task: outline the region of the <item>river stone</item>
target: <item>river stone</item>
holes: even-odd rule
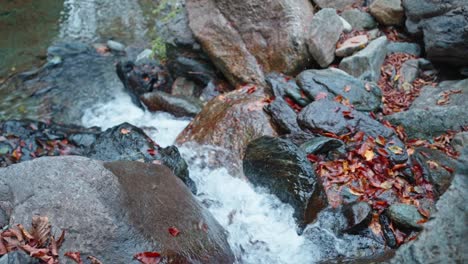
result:
[[[347,223],[347,229],[343,232],[352,233],[356,233],[367,227],[370,223],[372,219],[372,209],[370,205],[366,202],[357,202],[353,203],[347,204],[343,206],[342,211],[346,219]]]
[[[358,51],[361,50],[366,47],[369,41],[367,35],[359,35],[348,39],[344,42],[339,45],[335,53],[337,57],[345,57],[349,56]]]
[[[375,0],[369,7],[371,13],[376,19],[380,24],[387,26],[392,26],[390,25],[398,26],[403,24],[404,20],[404,10],[402,6],[401,0]]]
[[[244,174],[254,186],[258,186],[266,188],[283,202],[291,205],[295,211],[294,215],[301,229],[316,219],[317,215],[327,204],[326,196],[310,162],[308,161],[305,153],[290,141],[283,139],[265,136],[257,139],[248,144],[243,161]]]
[[[295,73],[309,64],[310,57],[307,48],[306,41],[308,37],[307,32],[313,16],[313,8],[310,2],[306,0],[279,0],[267,1],[253,0],[248,2],[224,0],[187,0],[186,4],[191,28],[196,38],[218,69],[222,71],[227,78],[233,85],[249,83],[264,84],[263,71],[268,72],[276,71],[288,74]]]
[[[203,104],[200,100],[194,97],[172,95],[161,91],[152,91],[154,92],[142,94],[140,97],[141,100],[147,108],[151,111],[164,111],[172,114],[177,117],[182,117],[187,116],[191,117],[195,116],[202,110]]]
[[[457,133],[450,143],[451,145],[456,151],[461,153],[463,149],[464,149],[468,148],[468,131],[464,132]]]
[[[337,149],[344,146],[344,142],[338,139],[319,136],[311,139],[307,141],[300,145],[300,148],[307,154],[327,154],[329,151]]]
[[[387,54],[401,53],[410,54],[419,57],[421,54],[421,47],[417,43],[399,42],[390,42],[387,46]]]
[[[224,164],[233,175],[242,175],[242,170],[240,162],[247,144],[254,139],[264,135],[277,136],[276,128],[272,123],[268,114],[263,109],[266,104],[265,100],[266,95],[263,87],[256,87],[253,93],[248,92],[252,87],[248,86],[219,96],[207,103],[203,109],[178,137],[177,140],[178,145],[189,142],[194,142],[200,144],[217,146],[229,152],[228,162],[224,161]]]
[[[341,15],[346,21],[350,23],[354,30],[367,30],[372,29],[377,27],[377,24],[375,20],[369,13],[362,11],[358,9],[348,9],[350,10],[345,10]]]
[[[350,132],[354,133],[358,131],[362,131],[368,136],[375,138],[382,136],[387,139],[387,143],[385,147],[389,156],[392,161],[399,164],[408,161],[408,155],[404,143],[397,137],[393,130],[383,125],[379,122],[371,118],[368,114],[353,110],[346,106],[334,101],[324,100],[320,100],[311,103],[300,112],[298,116],[298,123],[305,130],[330,132],[338,135],[342,135]],[[402,154],[397,154],[388,149],[393,145],[397,146],[403,150]],[[348,119],[343,112],[344,111],[353,117]]]
[[[342,11],[352,6],[361,2],[360,0],[313,0],[313,2],[321,8],[331,8],[335,9],[339,11]]]
[[[273,121],[282,131],[287,134],[297,132],[301,130],[297,122],[297,115],[295,111],[287,104],[285,100],[280,97],[276,99],[270,104],[265,106],[265,111],[270,114]]]
[[[105,103],[113,99],[116,92],[122,89],[122,85],[115,73],[115,62],[119,60],[118,56],[106,56],[98,54],[91,46],[76,42],[68,43],[63,42],[52,45],[48,50],[49,58],[60,58],[59,63],[49,63],[37,70],[16,74],[0,84],[2,102],[0,102],[0,113],[1,119],[27,119],[56,122],[57,123],[81,125],[81,120],[85,110],[93,106],[98,102]]]
[[[397,203],[392,205],[387,209],[386,214],[394,223],[403,228],[418,230],[422,230],[422,227],[418,222],[424,219],[423,218],[416,207],[412,205]]]
[[[408,111],[393,114],[385,118],[395,125],[402,125],[410,138],[421,138],[430,139],[445,133],[449,130],[460,131],[462,127],[468,125],[468,117],[466,114],[467,109],[466,104],[468,100],[468,79],[458,81],[448,81],[442,82],[435,88],[431,86],[423,87],[420,95],[413,103]],[[450,100],[444,105],[437,105],[437,102],[443,98],[442,94],[451,90],[454,91],[461,90],[461,94],[454,94],[449,96]]]
[[[350,33],[353,29],[350,23],[343,18],[344,17],[339,16],[340,19],[343,25],[343,32],[346,33]]]
[[[146,251],[159,251],[166,261],[171,258],[186,263],[234,263],[234,257],[227,242],[225,231],[173,173],[165,166],[136,162],[124,161],[105,163],[81,157],[46,157],[1,169],[1,184],[8,186],[12,197],[6,201],[2,201],[2,206],[11,206],[10,225],[20,223],[28,228],[33,215],[37,214],[47,216],[57,233],[61,228],[67,230],[65,241],[59,252],[61,256],[68,251],[79,251],[84,258],[91,255],[96,257],[104,263],[131,263],[134,253]],[[172,237],[167,230],[172,226],[177,227],[181,232],[177,238]]]
[[[422,147],[420,147],[415,149],[414,155],[412,155],[412,160],[420,164],[423,170],[423,177],[428,181],[434,186],[434,192],[436,196],[440,196],[449,188],[454,176],[453,172],[448,171],[444,166],[449,169],[456,170],[457,166],[456,161],[448,156],[444,153],[440,151]]]
[[[296,78],[298,84],[308,97],[313,98],[317,97],[322,93],[328,94],[328,99],[332,100],[337,96],[341,96],[349,101],[358,111],[375,111],[381,108],[381,91],[375,84],[367,83],[361,81],[339,69],[329,68],[330,69],[318,70],[307,70],[298,75]]]
[[[386,37],[382,36],[370,42],[366,48],[360,51],[352,56],[344,58],[340,63],[339,68],[352,75],[361,79],[372,81],[377,81],[380,77],[380,69],[385,59],[387,52],[386,48],[388,41]]]
[[[399,81],[399,88],[401,88],[405,83],[412,84],[416,79],[419,75],[419,61],[415,59],[411,59],[404,62],[401,67],[400,72],[401,73]]]
[[[108,40],[106,44],[109,49],[118,52],[125,52],[125,45],[119,42],[112,40]]]
[[[323,68],[325,68],[333,62],[335,55],[336,44],[338,41],[343,30],[343,24],[340,18],[334,9],[330,8],[325,8],[315,14],[311,22],[309,39],[307,42],[309,52],[318,64]]]

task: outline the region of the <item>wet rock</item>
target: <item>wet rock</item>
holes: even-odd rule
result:
[[[109,49],[116,52],[125,52],[125,45],[119,42],[112,40],[108,40],[106,44]]]
[[[426,53],[429,59],[435,62],[446,63],[457,66],[466,66],[468,63],[464,58],[468,57],[468,32],[464,29],[468,23],[468,9],[466,9],[466,1],[462,0],[445,0],[441,3],[428,0],[403,0],[403,5],[407,16],[406,25],[407,30],[411,33],[420,36],[424,36],[424,40]]]
[[[468,125],[468,116],[465,114],[466,110],[466,102],[468,99],[468,79],[460,81],[446,81],[441,83],[435,88],[431,86],[423,87],[420,95],[413,103],[408,111],[397,113],[386,117],[393,125],[402,125],[410,138],[423,138],[428,139],[446,133],[447,130],[460,131],[462,127]],[[450,93],[450,91],[461,91],[461,93],[448,95],[449,100],[445,100],[444,93]]]
[[[352,25],[353,29],[358,30],[367,30],[372,29],[377,27],[377,24],[375,20],[369,13],[362,11],[358,9],[348,9],[350,10],[345,10],[341,15],[344,19]]]
[[[340,15],[340,19],[343,25],[343,32],[348,33],[350,33],[352,30],[353,29],[351,24],[342,17]]]
[[[185,186],[168,168],[158,165],[125,161],[105,163],[80,157],[47,157],[1,169],[2,183],[8,185],[13,195],[13,199],[2,202],[13,206],[10,224],[20,223],[28,227],[33,215],[38,214],[47,216],[55,230],[67,229],[66,239],[59,253],[61,257],[66,251],[79,251],[84,259],[91,254],[105,263],[131,263],[134,253],[146,251],[157,251],[162,254],[163,262],[175,257],[183,262],[230,263],[234,262],[234,257],[230,249],[223,229],[203,206],[196,200]],[[171,226],[176,226],[181,232],[177,238],[172,237],[167,230]]]
[[[307,154],[326,154],[330,151],[337,149],[344,146],[344,142],[340,140],[334,138],[322,137],[316,137],[314,138],[309,140],[301,144],[300,148]]]
[[[259,1],[255,0],[248,3],[241,1],[187,0],[186,4],[191,28],[196,38],[218,69],[220,69],[233,85],[250,83],[263,84],[264,80],[263,71],[268,72],[278,71],[288,74],[294,73],[309,64],[309,55],[307,49],[306,40],[309,34],[303,34],[307,31],[313,16],[313,8],[309,1],[305,0],[294,1],[290,0]]]
[[[275,124],[279,127],[281,131],[287,134],[300,131],[301,130],[297,122],[297,115],[295,111],[281,98],[276,98],[273,102],[266,106],[265,107],[265,111],[272,116],[271,117]]]
[[[358,78],[370,81],[377,81],[380,77],[380,69],[384,61],[387,52],[386,47],[388,43],[388,39],[384,36],[374,40],[364,49],[360,51],[352,56],[344,58],[338,67],[346,72]]]
[[[307,159],[306,154],[291,142],[283,139],[265,136],[252,141],[247,147],[243,161],[243,165],[244,173],[253,185],[267,188],[270,192],[274,194],[283,202],[291,205],[295,211],[294,215],[298,221],[299,227],[302,228],[316,219],[317,215],[327,204],[327,200],[320,182],[315,174],[311,164]]]
[[[172,79],[168,71],[161,65],[154,61],[149,61],[145,60],[139,62],[136,64],[130,61],[120,62],[117,65],[117,74],[124,85],[125,89],[132,97],[133,102],[140,107],[141,105],[139,97],[145,93],[156,91],[163,91],[169,93],[171,93]]]
[[[370,12],[376,19],[380,24],[388,26],[394,25],[395,26],[402,25],[404,21],[404,10],[402,6],[401,0],[375,0],[370,6]]]
[[[381,107],[381,90],[375,85],[371,83],[367,84],[338,69],[330,68],[331,69],[317,70],[307,70],[298,75],[296,79],[298,84],[308,97],[314,98],[323,93],[328,94],[328,99],[332,100],[337,96],[341,96],[346,99],[360,111],[375,111]]]
[[[172,88],[172,95],[180,96],[192,96],[190,97],[196,96],[197,92],[197,88],[195,83],[183,77],[178,77],[174,82]]]
[[[379,224],[380,222],[382,232],[387,246],[391,248],[396,248],[397,246],[397,241],[395,236],[390,226],[391,223],[389,218],[384,214],[380,214],[379,217]]]
[[[358,51],[361,50],[366,47],[369,41],[367,35],[360,35],[348,39],[340,45],[338,47],[335,52],[335,53],[337,57],[345,57],[349,56]]]
[[[417,43],[401,42],[390,42],[387,46],[387,54],[400,53],[404,53],[419,56],[421,55],[421,47]]]
[[[376,138],[382,136],[387,139],[386,149],[389,154],[390,159],[399,164],[408,161],[408,156],[405,146],[390,128],[386,127],[379,122],[373,119],[368,115],[351,109],[341,104],[334,101],[320,100],[310,104],[301,111],[298,116],[298,122],[301,127],[312,131],[319,131],[330,132],[338,135],[342,135],[350,132],[354,133],[358,131],[362,131],[367,135]],[[390,150],[391,146],[396,146],[402,149],[402,153],[396,153]]]
[[[360,2],[359,0],[313,0],[313,2],[321,8],[333,8],[339,11],[342,11]]]
[[[424,225],[424,229],[415,240],[401,246],[396,252],[395,256],[388,263],[410,263],[414,262],[423,263],[453,263],[462,262],[466,257],[465,249],[466,241],[466,200],[468,187],[465,173],[456,175],[450,188],[439,200],[436,205],[438,211],[431,215],[431,219]]]
[[[451,183],[454,176],[453,171],[455,171],[457,167],[456,161],[440,151],[421,147],[416,149],[412,159],[420,165],[421,165],[423,172],[423,177],[431,183],[434,187],[435,194],[438,196],[442,195],[449,187]],[[453,170],[452,172],[448,170]]]
[[[172,114],[177,117],[182,117],[187,116],[191,117],[195,116],[202,110],[203,104],[200,100],[194,97],[181,96],[177,96],[173,95],[160,91],[152,91],[154,92],[142,94],[140,97],[141,100],[147,108],[151,111],[163,111],[168,112]]]
[[[135,62],[138,63],[144,60],[151,60],[153,56],[153,51],[149,49],[145,49],[137,55]]]
[[[201,59],[200,56],[190,57],[183,53],[181,54],[177,54],[170,56],[169,62],[167,67],[170,71],[172,76],[181,77],[191,80],[202,87],[207,86],[210,82],[214,82],[218,78],[215,70],[213,66],[209,61]]]
[[[423,220],[423,216],[419,213],[417,208],[412,205],[397,203],[392,205],[387,209],[386,213],[389,218],[397,225],[403,228],[418,230],[422,230],[422,225],[417,222]]]
[[[310,34],[309,39],[307,42],[309,52],[315,60],[322,68],[326,68],[334,60],[335,56],[336,43],[337,43],[343,30],[343,24],[340,18],[334,9],[330,8],[325,8],[315,14],[311,22]]]
[[[248,86],[243,88],[221,95],[212,100],[204,107],[202,111],[177,138],[178,145],[188,142],[194,142],[206,145],[213,145],[225,149],[229,152],[228,163],[228,169],[234,175],[239,175],[243,173],[239,163],[243,156],[244,151],[248,143],[254,139],[264,135],[275,136],[277,135],[274,125],[271,123],[269,115],[262,110],[266,104],[264,100],[266,97],[263,87],[257,87],[254,93],[249,94],[248,90],[252,87]],[[226,163],[222,165],[226,166]]]
[[[116,91],[122,89],[122,85],[115,73],[115,61],[119,60],[119,56],[104,56],[99,54],[90,46],[76,42],[70,43],[58,43],[48,49],[48,55],[55,63],[50,62],[38,70],[17,74],[0,84],[2,102],[0,102],[0,114],[3,120],[14,119],[29,119],[79,125],[86,109],[94,106],[97,102],[104,103],[112,100]]]
[[[463,149],[468,148],[468,132],[460,132],[453,138],[450,144],[452,145],[452,146],[456,151],[461,153]]]
[[[342,209],[344,215],[347,221],[347,229],[343,232],[352,233],[356,233],[367,227],[372,219],[372,208],[368,203],[364,202],[358,202],[356,203],[352,203],[344,205]]]

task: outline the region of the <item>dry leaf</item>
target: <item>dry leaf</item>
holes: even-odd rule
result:
[[[51,235],[51,228],[48,217],[44,216],[39,216],[35,215],[37,216],[33,216],[31,233],[34,238],[37,242],[38,246],[41,247],[46,246],[48,240]]]

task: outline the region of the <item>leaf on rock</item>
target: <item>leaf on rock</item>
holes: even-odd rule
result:
[[[161,256],[160,253],[156,252],[142,252],[134,255],[134,259],[135,259],[144,264],[158,264],[160,261]]]
[[[50,225],[48,217],[44,216],[37,216],[37,215],[32,217],[32,228],[31,233],[37,243],[39,247],[45,246],[46,245],[48,240],[51,235],[51,225]]]
[[[126,135],[130,133],[131,131],[131,130],[124,128],[123,127],[120,131],[121,134]]]
[[[82,261],[80,252],[67,252],[63,255],[65,256],[76,262],[78,264],[83,264],[83,261]]]
[[[348,93],[351,89],[352,88],[348,85],[347,84],[344,88],[344,92]]]
[[[180,232],[176,227],[172,226],[171,228],[170,226],[168,230],[171,235],[171,236],[175,237],[179,235]]]
[[[87,259],[89,259],[91,263],[92,264],[103,264],[102,262],[95,257],[93,256],[88,256]]]
[[[328,93],[324,92],[319,92],[315,97],[315,101],[317,101],[325,99],[328,97]]]
[[[395,154],[399,155],[403,154],[403,149],[401,147],[394,145],[387,148]]]

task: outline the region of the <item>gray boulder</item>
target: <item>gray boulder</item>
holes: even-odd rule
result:
[[[351,104],[355,106],[356,110],[363,111],[377,111],[381,106],[381,90],[374,84],[364,82],[338,69],[330,68],[329,69],[319,70],[307,70],[298,75],[296,78],[298,84],[308,97],[313,98],[317,97],[321,93],[325,93],[328,99],[332,100],[337,96],[341,96],[345,99],[348,99]]]
[[[404,20],[404,10],[402,6],[401,0],[375,0],[370,6],[370,12],[377,20],[380,24],[388,26],[393,25],[397,26],[403,24]]]
[[[321,8],[333,8],[339,11],[342,11],[352,6],[361,2],[363,2],[359,0],[313,0],[313,2]]]
[[[388,42],[387,38],[384,36],[374,40],[364,49],[360,51],[352,56],[344,58],[340,63],[339,68],[352,75],[361,79],[371,81],[377,81],[380,77],[380,69],[385,59],[387,52],[386,45],[387,47]]]
[[[185,96],[177,95],[173,95],[160,91],[152,91],[154,92],[144,94],[140,96],[140,99],[150,111],[163,111],[168,112],[178,117],[182,117],[186,116],[193,117],[195,116],[202,110],[203,104],[200,100],[194,97]]]
[[[332,63],[335,57],[336,45],[343,30],[343,23],[333,8],[325,8],[315,14],[311,22],[309,39],[307,42],[309,52],[315,60],[323,69]]]
[[[460,131],[462,127],[468,125],[467,107],[466,103],[468,100],[468,79],[460,81],[447,81],[440,83],[437,87],[427,86],[423,88],[419,97],[414,102],[408,111],[397,113],[386,117],[387,120],[396,125],[403,125],[407,134],[411,138],[431,138],[443,134],[449,130]],[[444,93],[450,93],[450,91],[460,91],[460,93],[448,95],[449,100],[445,99]]]
[[[105,263],[132,263],[134,253],[146,251],[159,251],[164,259],[176,259],[181,262],[226,263],[234,263],[234,258],[227,242],[224,230],[193,196],[180,180],[167,168],[163,166],[136,162],[116,162],[104,163],[80,157],[47,157],[11,166],[0,171],[2,189],[2,208],[9,212],[11,224],[21,223],[27,227],[33,215],[37,214],[47,216],[55,230],[67,229],[65,241],[60,251],[61,256],[68,251],[79,251],[84,257],[93,255]],[[181,233],[176,237],[171,236],[167,229],[172,226],[178,228]]]
[[[404,53],[414,55],[418,57],[421,55],[421,47],[417,43],[399,42],[390,42],[387,46],[387,54],[402,53]]]
[[[417,208],[415,206],[401,203],[392,204],[387,210],[386,208],[386,213],[389,218],[397,225],[402,228],[406,229],[421,230],[422,226],[419,221],[423,220],[423,216],[419,213]]]
[[[372,29],[377,27],[377,23],[373,17],[368,13],[360,10],[358,9],[348,9],[350,10],[345,10],[341,15],[346,21],[350,23],[354,30],[367,30]]]

